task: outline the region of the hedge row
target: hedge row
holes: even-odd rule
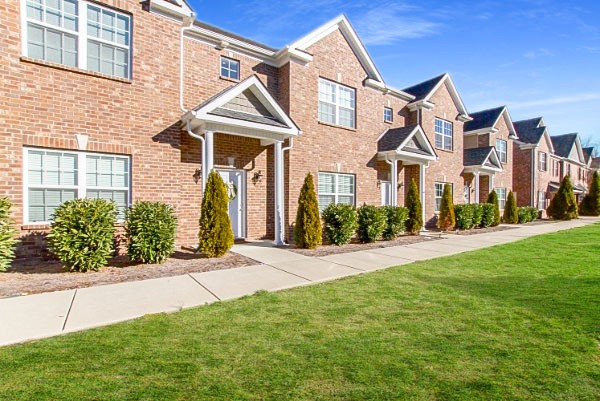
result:
[[[489,203],[485,203],[481,204],[469,204],[455,205],[454,208],[456,223],[456,228],[462,230],[467,230],[473,228],[483,228],[492,226],[495,220],[494,205]]]
[[[520,207],[517,209],[518,213],[518,223],[520,224],[524,224],[535,220],[538,218],[539,212],[537,208],[533,207]]]

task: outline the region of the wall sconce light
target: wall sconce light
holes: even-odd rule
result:
[[[252,179],[252,181],[255,185],[263,180],[263,175],[261,170],[257,171],[259,172],[254,172]]]
[[[404,183],[400,182],[399,184],[398,182],[397,189],[401,189],[404,185]]]
[[[199,168],[197,169],[196,169],[193,175],[193,179],[195,183],[195,184],[199,184],[198,183],[201,178],[202,174],[202,170]]]

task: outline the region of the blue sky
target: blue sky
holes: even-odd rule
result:
[[[469,112],[507,104],[514,121],[543,115],[552,135],[576,132],[600,144],[600,0],[570,1],[530,0],[482,1],[440,1],[424,0],[417,2],[374,0],[291,0],[276,2],[257,0],[242,1],[222,0],[218,2],[205,0],[189,0],[201,20],[278,48],[290,43],[341,13],[348,16],[388,84],[400,89],[446,72],[450,72]]]

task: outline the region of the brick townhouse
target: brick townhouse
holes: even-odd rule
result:
[[[559,159],[559,163],[560,181],[566,175],[570,176],[573,183],[573,190],[577,198],[577,202],[581,202],[583,196],[587,190],[589,178],[589,169],[588,165],[589,159],[587,161],[578,133],[572,133],[570,134],[560,135],[551,137],[553,144],[555,154]],[[552,182],[550,185],[556,190],[561,183]]]

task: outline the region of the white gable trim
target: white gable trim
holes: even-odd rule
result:
[[[456,106],[460,113],[459,119],[463,121],[469,121],[473,119],[468,115],[468,112],[455,86],[451,77],[448,73],[445,73],[443,77],[436,85],[427,95],[425,98],[415,103],[430,104],[434,104],[430,102],[431,97],[440,89],[442,85],[447,85],[450,94]]]
[[[494,146],[491,150],[484,162],[482,166],[484,168],[498,171],[499,172],[503,171],[499,156]],[[490,161],[490,163],[500,166],[498,169],[487,166],[485,166],[486,161],[487,162]],[[491,162],[490,160],[491,159],[495,162]]]
[[[384,157],[387,156],[397,160],[420,161],[434,161],[438,159],[437,155],[426,136],[421,126],[417,125],[411,132],[403,142],[399,145],[397,149],[392,151],[380,152],[380,157]],[[403,149],[413,137],[430,155],[423,155],[408,151]],[[379,136],[378,140],[390,130],[388,128]]]
[[[502,111],[493,125],[495,127],[498,123],[501,117],[503,117],[508,128],[509,133],[509,137],[511,137],[514,139],[518,139],[518,137],[513,125],[512,118],[511,118],[507,107],[505,105]]]
[[[158,12],[160,14],[166,14],[166,15],[178,18],[195,17],[193,10],[185,0],[176,0],[179,4],[179,6],[175,5],[168,1],[162,0],[150,0],[150,10]]]

